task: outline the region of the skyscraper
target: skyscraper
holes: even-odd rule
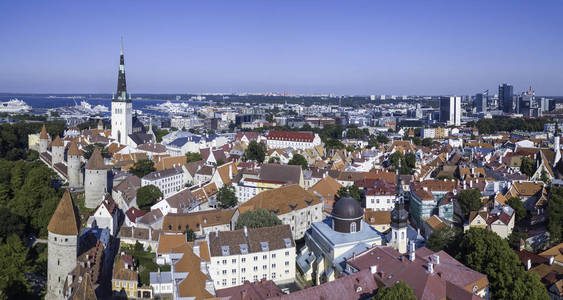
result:
[[[499,109],[501,109],[506,113],[513,113],[514,111],[514,103],[513,90],[513,86],[505,83],[501,84],[503,85],[499,85]]]
[[[488,92],[488,90],[483,93],[478,93],[475,95],[474,106],[475,107],[477,112],[486,112],[487,108]]]
[[[124,60],[123,43],[121,43],[120,64],[118,74],[117,93],[112,97],[111,112],[112,113],[111,120],[112,124],[111,129],[111,137],[116,140],[120,144],[127,144],[128,140],[128,136],[132,133],[132,108],[131,95],[127,95],[125,71],[124,66]]]
[[[451,96],[447,97],[440,97],[440,122],[441,122],[447,125],[453,125],[457,126],[461,125],[461,97],[457,96]]]

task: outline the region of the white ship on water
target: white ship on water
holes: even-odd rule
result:
[[[4,102],[0,102],[0,112],[14,113],[18,113],[27,112],[31,111],[32,107],[26,104],[23,100],[15,99],[11,99],[8,101]]]

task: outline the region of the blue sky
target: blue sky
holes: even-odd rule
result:
[[[109,93],[115,91],[118,66],[119,38],[124,36],[128,89],[132,93],[269,92],[359,94],[473,94],[486,89],[496,92],[499,82],[509,82],[515,86],[515,92],[520,92],[533,85],[538,95],[563,95],[563,1],[263,1],[1,1],[0,9],[0,92],[95,93]]]

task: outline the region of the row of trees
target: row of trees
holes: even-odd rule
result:
[[[488,119],[484,118],[479,120],[476,124],[478,131],[482,134],[486,134],[495,133],[501,131],[506,131],[511,132],[515,130],[530,131],[544,131],[544,124],[548,123],[549,120],[546,118],[533,118],[529,119],[517,118],[495,117],[494,118]]]
[[[29,158],[34,159],[38,156],[31,151],[28,151],[28,135],[31,134],[40,132],[43,123],[17,123],[15,124],[4,124],[0,125],[0,158],[12,161]],[[52,137],[63,134],[65,127],[65,122],[48,122],[45,123],[47,131]]]

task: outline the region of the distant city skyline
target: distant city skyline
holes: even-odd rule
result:
[[[1,2],[0,9],[5,13],[0,23],[0,92],[27,93],[111,93],[115,91],[115,80],[119,63],[120,36],[124,37],[125,61],[129,92],[133,94],[150,93],[249,93],[272,92],[295,94],[380,95],[473,95],[488,89],[490,96],[497,93],[499,84],[510,83],[516,96],[532,85],[538,95],[553,96],[563,95],[563,20],[558,16],[563,8],[562,1],[529,2],[495,1],[451,2],[447,1],[425,2],[375,3],[366,0],[352,3],[326,1],[317,3],[259,1],[192,3],[182,1],[152,2],[95,2],[89,3],[63,1],[59,2]]]

